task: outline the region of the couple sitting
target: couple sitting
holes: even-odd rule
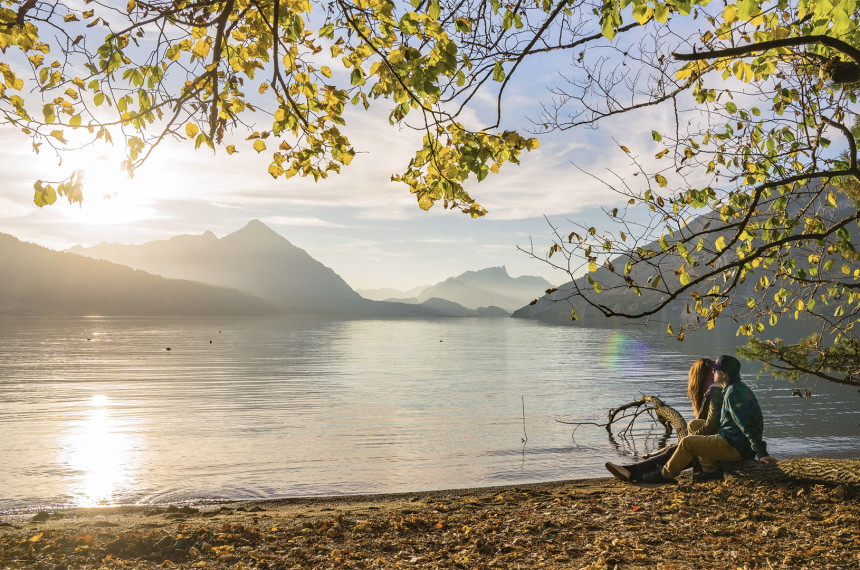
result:
[[[630,465],[618,465],[608,462],[605,467],[617,478],[624,481],[639,481],[657,483],[672,481],[698,457],[703,471],[692,474],[695,481],[722,479],[721,461],[738,461],[754,457],[766,463],[777,462],[767,454],[766,443],[762,440],[763,422],[761,410],[754,394],[740,379],[740,362],[732,356],[722,355],[715,362],[702,357],[694,363],[689,372],[688,396],[692,401],[696,418],[688,423],[689,433],[676,445],[671,446],[661,453],[645,461]]]

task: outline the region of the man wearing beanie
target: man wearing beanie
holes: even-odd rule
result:
[[[754,457],[766,463],[777,461],[768,455],[766,444],[762,439],[763,429],[762,412],[754,394],[740,378],[740,362],[732,356],[722,355],[716,361],[713,368],[716,383],[722,388],[723,398],[719,429],[716,435],[703,436],[695,435],[682,438],[674,454],[662,469],[644,475],[643,480],[647,482],[668,482],[676,478],[695,456],[699,457],[703,472],[694,474],[694,480],[708,480],[721,478],[720,461],[738,461]]]

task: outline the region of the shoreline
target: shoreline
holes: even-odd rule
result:
[[[860,568],[859,489],[819,485],[776,485],[727,476],[723,482],[694,483],[684,474],[675,485],[626,484],[608,477],[526,484],[404,493],[270,499],[177,507],[132,506],[65,509],[48,514],[0,515],[0,566],[14,568],[48,567],[165,568],[362,568],[387,567],[466,568],[601,568],[619,565],[626,568],[761,567]]]
[[[204,513],[221,510],[225,507],[233,509],[252,506],[261,506],[269,510],[286,511],[319,506],[327,507],[336,506],[355,506],[368,503],[394,504],[477,494],[500,493],[513,490],[532,491],[549,491],[561,487],[599,489],[614,481],[614,477],[608,476],[540,482],[441,489],[380,493],[363,493],[336,495],[317,495],[255,499],[185,501],[173,503],[108,505],[102,506],[59,506],[25,507],[0,512],[0,530],[13,521],[28,522],[35,516],[42,514],[43,522],[54,520],[60,521],[72,517],[79,520],[109,516],[130,517],[149,512],[189,509]]]

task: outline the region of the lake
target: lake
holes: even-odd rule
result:
[[[558,420],[603,420],[608,409],[647,394],[658,395],[690,417],[686,392],[686,371],[697,356],[731,353],[736,338],[701,332],[682,343],[657,332],[571,328],[511,319],[462,319],[326,321],[279,319],[1,318],[0,325],[0,511],[54,507],[195,502],[300,496],[416,491],[608,476],[602,463],[625,458],[658,443],[663,430],[642,424],[636,441],[609,440],[604,429],[587,425],[574,430]],[[764,408],[769,449],[778,459],[801,455],[858,457],[860,398],[856,389],[815,382],[798,384],[813,391],[812,399],[793,397],[789,383],[746,375]]]

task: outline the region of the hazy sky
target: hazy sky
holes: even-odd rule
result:
[[[121,158],[117,150],[104,146],[66,157],[61,168],[49,150],[34,155],[29,138],[8,128],[0,128],[0,167],[5,177],[0,189],[0,232],[55,249],[103,242],[137,243],[210,230],[221,237],[244,226],[249,221],[257,218],[342,276],[353,288],[391,287],[405,289],[436,282],[465,271],[505,265],[511,275],[541,275],[557,285],[567,280],[566,275],[516,250],[533,245],[542,257],[550,245],[551,233],[544,216],[564,226],[568,218],[593,223],[603,216],[598,207],[619,205],[620,197],[576,167],[604,176],[608,167],[619,173],[632,172],[629,159],[612,138],[641,156],[651,156],[658,149],[650,138],[651,130],[666,124],[668,109],[653,108],[647,114],[601,122],[599,130],[582,129],[540,136],[541,148],[522,155],[522,165],[504,165],[500,174],[469,186],[470,193],[490,212],[480,220],[438,206],[427,212],[421,211],[405,185],[389,181],[392,174],[403,170],[420,141],[420,134],[388,125],[388,103],[378,100],[369,111],[351,110],[346,131],[359,154],[341,174],[315,184],[312,179],[273,180],[267,172],[270,154],[257,155],[243,144],[234,156],[171,141],[165,142],[130,181],[113,170]],[[527,127],[539,111],[539,101],[549,99],[545,86],[557,83],[571,53],[536,60],[518,81],[509,86],[504,99],[505,127]],[[78,168],[87,168],[90,177],[82,206],[62,202],[39,209],[32,202],[35,179],[57,179]],[[495,101],[485,97],[465,118],[470,127],[482,127],[495,111]],[[245,132],[236,134],[236,142],[244,140]]]

